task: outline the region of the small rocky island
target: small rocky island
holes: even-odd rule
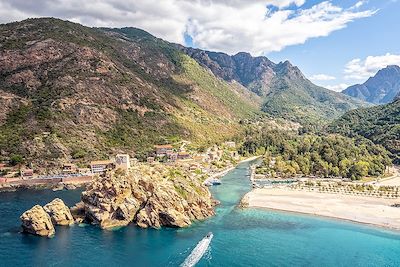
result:
[[[36,205],[29,210],[23,213],[20,218],[22,222],[22,228],[24,232],[36,235],[50,237],[55,234],[55,230],[54,225],[71,225],[75,222],[68,207],[64,203],[61,199],[57,198],[43,207],[39,205]]]
[[[168,166],[151,166],[141,165],[126,173],[122,171],[110,172],[91,183],[82,194],[80,202],[70,209],[58,198],[43,207],[36,205],[21,216],[23,231],[29,233],[44,236],[51,236],[55,234],[54,225],[69,225],[84,222],[96,225],[103,229],[109,229],[115,227],[124,226],[133,223],[142,228],[159,228],[163,226],[170,227],[187,227],[195,220],[203,220],[215,214],[214,209],[216,202],[212,197],[207,187],[203,185],[201,179],[191,175],[183,169]]]

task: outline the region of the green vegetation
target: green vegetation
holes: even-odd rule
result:
[[[212,102],[218,101],[222,104],[214,107],[220,109],[220,112],[231,112],[236,118],[248,118],[258,113],[258,106],[254,106],[251,102],[239,97],[230,87],[226,82],[218,79],[201,66],[194,60],[188,56],[182,54],[180,60],[183,70],[183,75],[177,77],[178,80],[182,79],[183,83],[185,80],[194,82],[196,86],[204,90],[205,95],[202,95],[204,103],[202,103],[204,106],[209,105],[215,105]],[[227,111],[221,109],[223,106]]]
[[[400,99],[392,103],[368,108],[363,108],[350,111],[334,122],[328,127],[328,131],[342,134],[346,136],[353,137],[362,136],[369,139],[375,143],[380,144],[392,153],[395,163],[400,163]]]
[[[32,137],[31,132],[24,129],[23,124],[28,120],[31,110],[31,106],[27,105],[28,106],[22,106],[11,111],[8,115],[5,123],[0,126],[0,151],[8,151],[11,153],[21,153],[24,152],[20,150],[20,143],[26,138]]]
[[[42,63],[34,62],[26,68],[23,62],[11,57],[10,61],[16,60],[17,69],[7,65],[0,73],[0,85],[2,90],[29,104],[25,105],[18,103],[13,110],[8,112],[5,122],[0,124],[0,149],[8,160],[11,154],[20,154],[29,162],[38,160],[43,167],[44,162],[59,161],[59,156],[81,162],[96,158],[107,158],[109,153],[122,150],[133,152],[142,160],[154,144],[172,142],[181,138],[192,141],[193,146],[208,146],[212,143],[220,142],[243,134],[243,128],[238,121],[259,115],[258,104],[253,104],[246,94],[239,91],[232,85],[218,79],[178,49],[175,45],[154,37],[146,32],[135,28],[111,29],[91,28],[58,19],[44,18],[41,19],[30,19],[20,22],[0,25],[0,35],[6,36],[0,40],[0,46],[4,49],[14,50],[17,54],[28,54],[35,49],[35,44],[50,45],[56,51],[60,51],[60,58],[55,59],[51,53],[45,54]],[[27,75],[29,81],[34,81],[35,88],[31,88],[25,80],[15,79],[14,75]]]
[[[11,166],[15,166],[19,164],[23,163],[24,160],[22,156],[20,155],[12,155],[10,158],[10,162]]]
[[[144,160],[148,152],[153,150],[153,145],[160,143],[165,143],[165,140],[171,139],[178,134],[182,136],[184,135],[182,128],[172,121],[168,121],[168,119],[163,113],[148,112],[141,116],[135,110],[117,110],[121,117],[113,127],[109,130],[99,134],[105,137],[107,146],[111,149],[117,147],[123,148],[129,150],[134,148],[138,158]],[[164,121],[164,124],[160,126],[159,121]]]
[[[382,147],[374,144],[370,141],[362,138],[358,139],[352,139],[337,135],[313,135],[309,134],[301,135],[284,131],[272,130],[263,130],[257,135],[253,136],[246,141],[241,148],[240,152],[244,154],[249,153],[249,154],[256,153],[260,149],[266,151],[263,163],[256,172],[276,176],[287,177],[295,175],[314,175],[324,177],[332,176],[349,178],[353,180],[358,180],[367,175],[376,176],[383,174],[387,166],[391,164],[391,160],[388,156],[388,152]]]
[[[277,78],[272,81],[273,90],[266,96],[262,109],[263,111],[276,117],[288,119],[306,125],[322,125],[338,117],[347,111],[354,108],[362,106],[362,102],[329,90],[316,86],[309,81],[301,77],[289,78],[283,75],[280,79]]]

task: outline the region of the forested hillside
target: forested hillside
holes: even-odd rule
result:
[[[265,154],[262,166],[258,169],[259,173],[282,177],[292,177],[297,174],[308,176],[313,175],[325,177],[331,176],[348,178],[354,180],[360,179],[365,176],[377,176],[383,174],[387,166],[391,165],[391,161],[386,150],[382,147],[374,144],[370,141],[361,137],[356,139],[348,138],[338,135],[316,135],[308,134],[300,135],[293,131],[288,131],[264,129],[255,133],[245,141],[241,150],[243,154]]]
[[[396,99],[393,103],[367,108],[363,108],[351,111],[347,113],[338,119],[327,128],[331,132],[339,133],[351,137],[359,135],[369,139],[375,143],[380,144],[392,152],[395,162],[400,163],[400,99]]]

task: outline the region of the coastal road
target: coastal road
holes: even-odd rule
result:
[[[392,176],[381,180],[375,183],[375,185],[382,186],[400,186],[400,167],[398,166],[394,166],[392,170],[393,174]]]

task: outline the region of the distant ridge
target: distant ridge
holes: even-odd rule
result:
[[[294,66],[288,61],[278,63],[274,63],[264,56],[252,57],[249,53],[241,52],[231,56],[224,53],[207,51],[177,45],[180,49],[193,58],[201,65],[208,68],[217,76],[229,82],[236,81],[263,99],[262,110],[271,115],[288,119],[302,123],[321,124],[334,119],[348,110],[367,105],[361,101],[337,92],[332,91],[315,85],[304,76],[298,67]]]
[[[369,78],[365,83],[361,84],[357,84],[349,87],[342,92],[345,94],[371,103],[378,104],[382,104],[389,103],[399,94],[400,90],[400,67],[396,65],[390,65],[378,71],[375,76]]]

